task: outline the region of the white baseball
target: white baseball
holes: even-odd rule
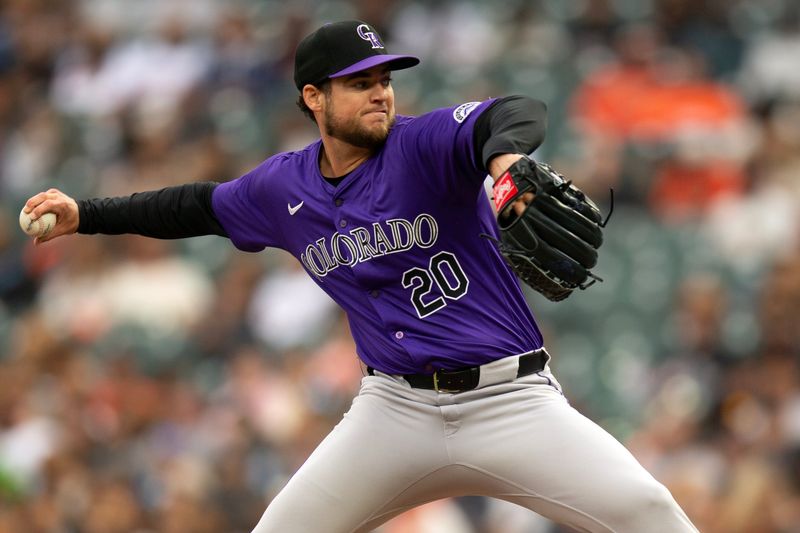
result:
[[[51,231],[56,224],[57,218],[55,214],[50,212],[44,214],[34,221],[32,221],[30,215],[24,212],[24,210],[20,212],[19,221],[21,228],[27,234],[36,237],[42,237]]]

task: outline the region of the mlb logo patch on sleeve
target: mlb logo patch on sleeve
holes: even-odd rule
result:
[[[470,102],[459,105],[453,112],[453,117],[458,123],[462,123],[468,116],[481,102],[473,101],[475,102]]]

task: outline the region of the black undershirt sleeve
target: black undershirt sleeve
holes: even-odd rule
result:
[[[492,157],[506,153],[530,154],[543,142],[546,130],[546,106],[543,102],[524,96],[515,95],[499,99],[477,118],[473,134],[476,163],[480,169],[486,170]]]
[[[206,235],[228,236],[214,214],[211,205],[211,196],[217,182],[201,182],[165,188],[160,190],[136,193],[125,197],[78,200],[79,216],[78,234],[119,234],[128,233],[163,239],[174,239]]]

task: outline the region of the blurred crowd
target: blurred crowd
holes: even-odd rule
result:
[[[607,281],[558,305],[528,295],[554,355],[554,368],[570,401],[617,436],[668,487],[703,533],[800,533],[800,53],[800,4],[791,0],[375,0],[282,2],[270,0],[5,0],[0,3],[0,533],[198,533],[250,531],[274,494],[346,411],[362,375],[345,317],[308,278],[296,260],[279,251],[245,255],[217,236],[165,242],[132,236],[69,236],[36,248],[17,228],[16,217],[26,198],[54,186],[75,197],[112,196],[194,181],[234,179],[274,152],[298,148],[315,138],[315,128],[293,105],[292,60],[297,41],[323,21],[357,17],[374,23],[394,51],[420,55],[424,63],[394,77],[398,112],[414,115],[436,107],[518,92],[549,104],[549,138],[534,156],[547,160],[604,205],[612,187],[616,204],[597,272]],[[411,511],[381,528],[381,533],[568,533],[543,519],[503,502],[464,498],[442,501]]]

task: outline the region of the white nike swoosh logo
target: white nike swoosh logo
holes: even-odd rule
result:
[[[288,210],[290,215],[294,215],[303,205],[305,201],[301,201],[300,203],[295,206],[294,207],[287,203]]]

